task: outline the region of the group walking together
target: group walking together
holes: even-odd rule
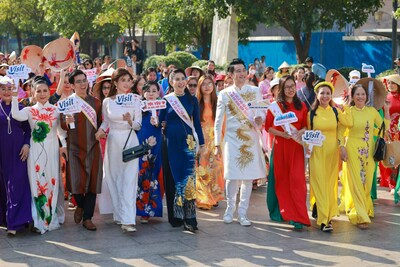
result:
[[[145,75],[137,76],[125,68],[106,68],[100,72],[93,87],[89,86],[88,76],[78,68],[60,72],[56,91],[52,96],[47,75],[37,75],[28,81],[27,98],[21,99],[12,80],[6,76],[0,76],[0,224],[12,235],[26,227],[41,234],[61,227],[65,220],[65,197],[75,204],[74,221],[91,231],[98,229],[92,220],[97,201],[101,214],[112,214],[115,222],[125,232],[136,232],[136,218],[145,225],[154,217],[162,217],[164,193],[169,224],[195,233],[199,227],[196,217],[196,209],[211,210],[226,198],[226,209],[222,219],[228,225],[236,219],[241,226],[251,226],[251,221],[247,215],[252,191],[259,185],[268,180],[265,210],[273,221],[287,222],[299,230],[310,225],[309,210],[323,232],[333,231],[334,219],[341,212],[345,213],[351,223],[363,229],[367,228],[374,216],[373,200],[376,195],[376,174],[377,164],[374,160],[375,136],[381,127],[394,140],[399,140],[400,94],[400,76],[396,74],[384,78],[389,94],[377,108],[378,94],[371,95],[371,90],[361,82],[346,88],[343,104],[334,103],[335,81],[317,75],[310,69],[301,67],[290,74],[288,70],[290,66],[282,65],[277,78],[272,67],[266,67],[259,73],[253,64],[247,69],[242,59],[235,59],[229,64],[226,75],[216,74],[214,61],[209,61],[206,70],[195,66],[183,70],[172,66],[146,69]],[[389,178],[398,175],[398,168],[381,167],[381,182],[391,183],[396,202],[400,185]],[[63,114],[57,106],[63,99],[72,99],[78,103],[81,111],[71,114]],[[309,131],[318,131],[324,138],[321,145],[310,147],[304,142],[304,135]],[[135,148],[145,145],[149,148],[142,155],[131,160],[124,160],[123,153],[127,148]],[[165,100],[165,106],[157,110],[143,110],[143,102]],[[134,101],[127,105],[121,104],[120,96],[133,96]],[[307,204],[307,172],[309,176],[309,208]],[[278,123],[290,117],[296,120]],[[339,193],[339,180],[342,186]]]

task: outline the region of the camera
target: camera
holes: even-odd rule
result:
[[[125,41],[125,47],[127,52],[129,56],[133,53],[132,47],[132,43],[131,41],[127,41],[126,43]]]

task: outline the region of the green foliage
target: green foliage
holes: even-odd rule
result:
[[[84,53],[80,53],[79,55],[82,61],[86,59],[92,59],[90,55]]]
[[[202,58],[208,57],[209,47],[211,42],[212,22],[214,14],[214,4],[215,0],[153,0],[149,4],[149,8],[152,12],[147,16],[144,17],[144,24],[146,28],[152,32],[160,35],[160,41],[167,43],[167,47],[176,46],[185,49],[188,47],[192,47],[197,48],[201,47],[203,50]]]
[[[387,70],[386,70],[377,75],[376,78],[379,78],[394,74],[398,73],[395,71],[397,70],[389,69]]]
[[[194,62],[193,61],[192,66],[198,66],[202,68],[203,69],[207,66],[208,62],[207,60],[198,60]]]
[[[176,51],[178,52],[173,52],[169,54],[168,53],[168,58],[175,59],[179,62],[180,62],[179,66],[176,66],[180,68],[185,68],[191,66],[192,66],[193,62],[197,61],[198,59],[192,54],[187,52],[181,51]],[[168,66],[168,63],[167,64]]]
[[[152,55],[145,60],[144,65],[144,69],[148,69],[150,67],[157,68],[158,64],[161,62],[165,62],[165,60],[166,56],[156,55]]]

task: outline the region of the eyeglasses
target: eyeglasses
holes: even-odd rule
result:
[[[110,90],[111,88],[111,86],[104,86],[103,85],[102,90]]]
[[[83,84],[87,83],[87,79],[82,79],[84,80],[79,80],[75,81],[75,84]]]
[[[197,84],[188,84],[188,87],[193,88],[197,87]]]
[[[214,84],[212,83],[206,83],[208,84],[203,83],[202,86],[202,87],[213,88]]]
[[[285,90],[292,90],[296,89],[296,85],[294,83],[293,85],[287,86],[284,87]]]

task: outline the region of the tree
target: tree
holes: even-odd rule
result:
[[[40,0],[46,11],[46,20],[53,24],[56,31],[66,38],[70,38],[75,31],[79,32],[83,52],[93,54],[91,47],[92,40],[98,37],[103,37],[104,31],[95,27],[94,20],[102,8],[104,0],[71,0],[67,1],[51,0]]]
[[[258,20],[268,26],[274,25],[278,25],[284,28],[291,34],[294,39],[298,63],[303,62],[308,55],[311,39],[311,31],[329,29],[336,25],[343,29],[346,24],[350,23],[355,27],[359,27],[366,22],[369,14],[378,10],[383,4],[383,0],[337,0],[333,1],[319,0],[298,0],[294,1],[280,0],[226,0],[224,1],[216,1],[218,13],[222,18],[228,16],[229,7],[233,7],[236,12],[239,23],[239,28],[244,24],[248,29],[255,28],[255,22]],[[245,22],[240,25],[240,21]]]
[[[131,40],[135,37],[135,29],[136,25],[144,26],[141,23],[145,14],[147,13],[147,5],[144,1],[138,0],[104,0],[104,4],[102,9],[95,19],[95,23],[101,26],[107,23],[118,25],[120,33],[127,31]]]
[[[40,7],[39,2],[41,0],[24,0],[20,1],[10,0],[0,0],[0,25],[3,25],[0,29],[1,32],[10,34],[16,37],[17,39],[19,51],[20,53],[22,50],[22,38],[29,34],[41,34],[44,32],[52,32],[52,29],[48,23],[44,19],[45,15],[45,11]]]
[[[160,35],[160,40],[167,43],[170,47],[175,46],[183,48],[190,46],[197,48],[201,48],[201,54],[203,59],[207,59],[209,55],[211,39],[212,26],[212,22],[214,14],[214,1],[204,0],[154,0],[149,3],[149,9],[153,11],[147,16],[145,18],[145,24],[148,30],[152,32]]]

